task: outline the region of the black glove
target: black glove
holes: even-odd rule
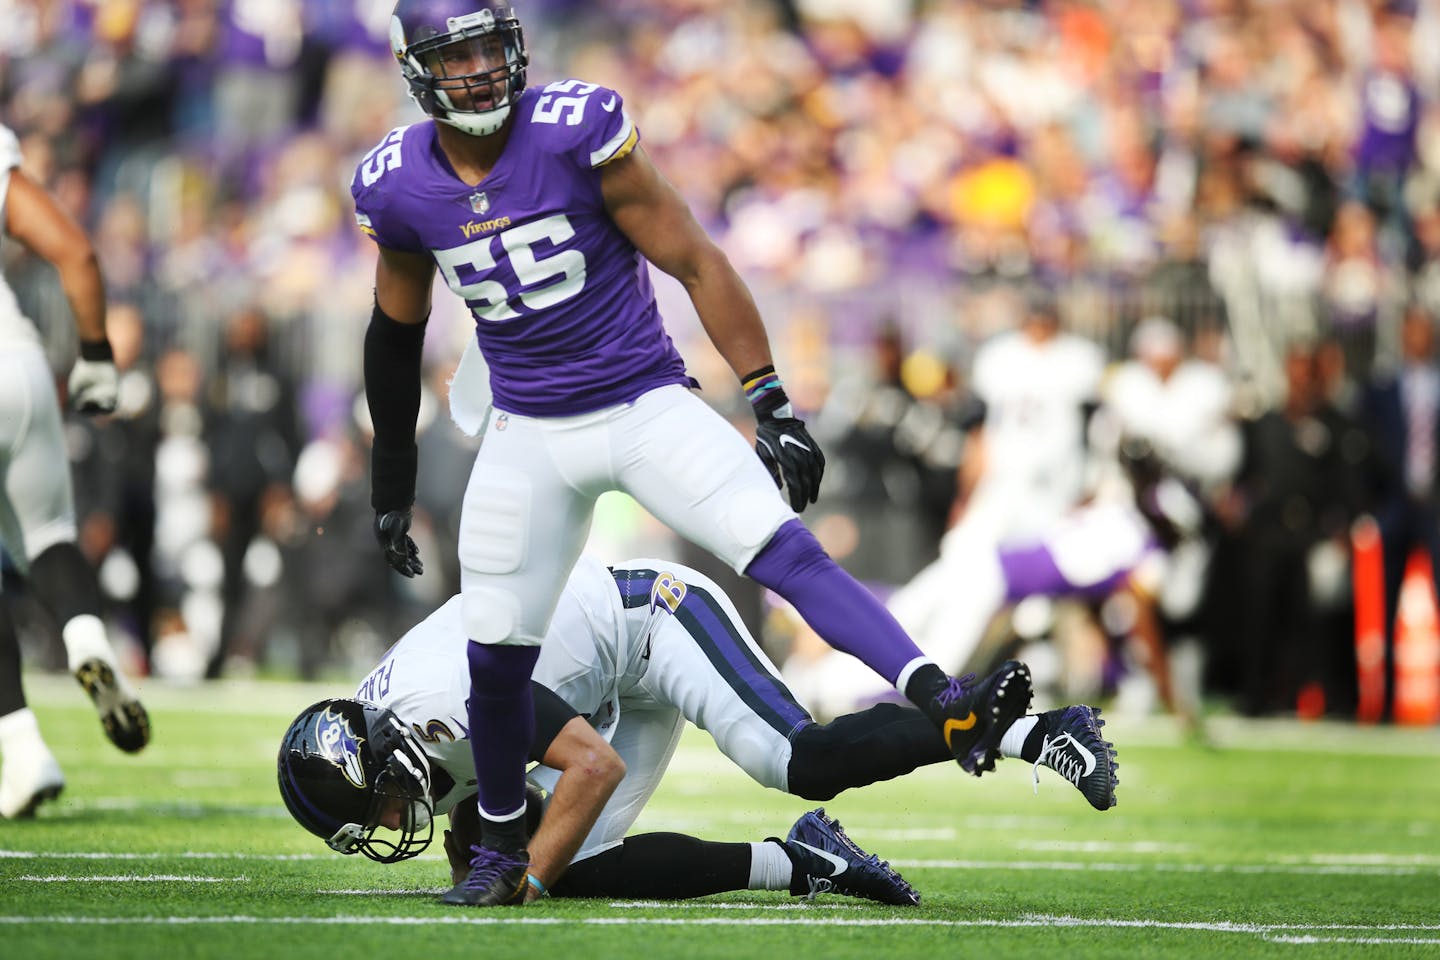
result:
[[[807,504],[816,502],[826,460],[818,445],[810,435],[803,422],[794,416],[792,407],[774,368],[771,364],[740,379],[757,418],[756,451],[777,485],[787,490],[790,504],[798,514]]]
[[[412,512],[409,508],[402,510],[392,510],[376,514],[374,530],[388,564],[405,577],[410,578],[423,573],[423,564],[419,558],[418,547],[408,534],[412,521]]]
[[[756,437],[756,451],[778,486],[787,490],[790,504],[797,513],[817,499],[825,465],[824,455],[800,419],[791,416],[761,415],[757,422]],[[783,409],[788,412],[788,403]]]

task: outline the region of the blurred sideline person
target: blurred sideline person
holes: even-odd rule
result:
[[[70,471],[54,381],[36,327],[22,314],[10,286],[0,277],[0,543],[22,575],[29,590],[60,626],[70,670],[93,700],[107,736],[123,751],[136,752],[149,742],[149,718],[119,669],[100,615],[100,593],[95,573],[79,549]],[[36,181],[20,170],[19,142],[11,130],[0,126],[0,192],[6,232],[56,268],[79,334],[79,356],[67,380],[71,407],[89,415],[113,412],[117,401],[118,377],[106,331],[104,286],[93,247],[83,232]],[[44,741],[22,690],[18,635],[4,607],[0,608],[0,817],[31,817],[40,803],[55,798],[65,785],[60,766]]]
[[[1000,731],[1023,712],[1027,669],[967,688],[927,659],[876,600],[830,558],[796,514],[817,498],[825,460],[785,393],[756,304],[732,265],[650,160],[618,92],[573,78],[526,90],[527,55],[521,23],[507,0],[399,0],[391,24],[392,46],[412,96],[431,120],[395,129],[360,162],[351,185],[358,225],[379,246],[373,315],[365,337],[365,385],[374,427],[372,494],[377,538],[391,567],[410,578],[424,570],[410,535],[417,469],[415,434],[423,345],[436,269],[476,318],[476,348],[488,363],[490,405],[480,417],[484,436],[464,498],[458,535],[463,617],[471,688],[468,722],[493,734],[472,741],[484,838],[468,879],[446,896],[454,905],[493,906],[521,895],[528,858],[524,845],[524,753],[533,719],[528,683],[559,596],[585,541],[597,496],[612,488],[626,492],[673,530],[790,601],[826,641],[855,656],[925,711],[964,770],[978,776],[993,764]],[[739,433],[692,391],[697,387],[663,325],[647,270],[651,264],[682,282],[710,340],[740,380],[757,418],[757,459]],[[455,393],[481,393],[461,362]]]
[[[1374,510],[1380,527],[1384,556],[1385,623],[1386,627],[1383,718],[1393,719],[1395,684],[1395,619],[1408,560],[1414,551],[1422,548],[1429,557],[1434,582],[1440,583],[1440,471],[1437,467],[1437,452],[1440,448],[1440,371],[1436,364],[1434,319],[1425,308],[1413,304],[1406,312],[1400,326],[1400,362],[1397,369],[1375,377],[1364,393],[1363,419],[1376,453]]]
[[[528,753],[545,764],[531,778],[552,797],[539,831],[529,842],[531,886],[570,896],[688,897],[736,889],[787,889],[799,894],[837,870],[787,843],[721,845],[672,834],[624,836],[662,778],[687,720],[709,733],[723,753],[759,784],[812,800],[829,800],[841,792],[952,759],[942,737],[918,708],[889,703],[821,725],[799,705],[742,623],[728,597],[700,573],[669,561],[635,560],[609,568],[582,555],[562,596],[534,673],[537,733]],[[340,851],[412,855],[433,814],[449,813],[459,835],[470,818],[475,781],[468,725],[462,599],[456,596],[402,638],[356,690],[357,701],[326,701],[302,712],[285,736],[279,759],[280,790],[297,821]],[[1005,730],[1001,752],[1060,772],[1100,811],[1113,807],[1116,782],[1114,748],[1100,736],[1101,721],[1089,707],[1077,706],[1019,719]],[[426,790],[412,789],[408,811],[388,822],[403,833],[398,845],[374,834],[382,824],[388,754],[398,754]],[[898,904],[895,882],[858,850],[834,880],[837,891]],[[390,732],[361,750],[360,710],[372,725],[384,713]],[[464,885],[466,858],[452,852],[457,884]],[[844,857],[838,841],[822,848]],[[810,836],[827,831],[812,820]],[[353,718],[342,732],[337,716]]]
[[[1244,424],[1244,449],[1229,521],[1238,534],[1239,560],[1233,572],[1241,615],[1232,655],[1240,668],[1240,711],[1247,716],[1296,712],[1301,693],[1316,687],[1329,693],[1332,705],[1339,698],[1354,701],[1353,686],[1354,628],[1339,634],[1326,628],[1326,606],[1349,592],[1345,569],[1351,526],[1366,506],[1369,441],[1364,430],[1327,401],[1314,342],[1305,337],[1288,343],[1283,360],[1285,391],[1274,407]]]

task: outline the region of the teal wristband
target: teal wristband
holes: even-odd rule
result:
[[[540,897],[544,897],[548,896],[548,891],[542,882],[532,873],[527,873],[526,878],[528,882],[538,893]]]

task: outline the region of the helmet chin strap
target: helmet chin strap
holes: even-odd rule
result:
[[[461,111],[447,110],[436,119],[473,136],[485,136],[497,132],[504,124],[510,113],[511,105],[507,104],[482,113],[470,113]]]

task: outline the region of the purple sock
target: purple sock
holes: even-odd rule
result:
[[[904,665],[924,655],[882,604],[863,586],[834,562],[798,518],[783,525],[745,570],[747,575],[791,602],[806,622],[832,647],[857,658],[894,685]]]
[[[540,650],[538,646],[492,645],[469,642],[467,650],[471,681],[471,694],[467,705],[470,728],[470,743],[477,775],[481,814],[502,818],[516,810],[523,811],[525,803],[525,768],[535,730],[534,710],[530,678]],[[523,815],[517,822],[523,825]]]

